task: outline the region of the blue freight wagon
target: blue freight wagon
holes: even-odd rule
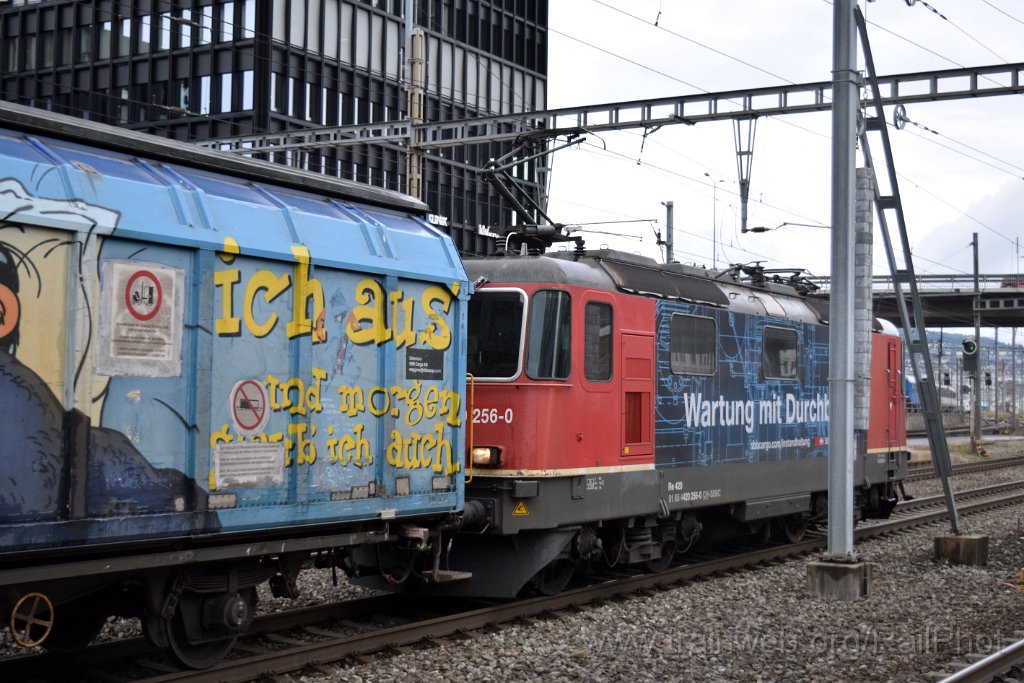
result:
[[[455,578],[438,569],[442,533],[456,521],[463,504],[466,274],[450,239],[426,222],[426,205],[405,195],[2,103],[0,110],[0,613],[20,643],[62,652],[88,644],[111,613],[139,617],[146,635],[184,666],[204,667],[220,659],[252,619],[257,585],[269,581],[276,595],[294,596],[298,571],[313,557],[335,565],[366,546],[392,550],[381,557],[414,557],[435,581]]]

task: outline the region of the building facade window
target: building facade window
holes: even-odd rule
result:
[[[100,59],[109,59],[111,55],[111,40],[112,24],[109,20],[101,23],[97,39],[97,57]]]
[[[139,23],[136,52],[142,54],[150,52],[151,48],[152,16],[144,15],[139,18]]]
[[[193,140],[329,125],[365,124],[407,119],[404,0],[269,0],[266,6],[254,0],[212,0],[115,6],[66,0],[0,2],[0,68],[6,78],[0,86],[4,100],[47,107],[107,123],[124,124],[172,137]],[[544,109],[547,0],[493,2],[486,0],[421,0],[415,22],[425,33],[425,109],[428,121]],[[487,253],[489,241],[476,235],[476,224],[513,224],[512,213],[495,190],[480,184],[471,169],[453,165],[455,157],[470,165],[507,154],[511,142],[455,146],[424,162],[423,193],[434,212],[449,217],[457,226],[451,230],[460,250]],[[405,155],[393,146],[371,145],[275,155],[275,161],[290,161],[311,169],[405,190]],[[540,197],[542,184],[537,181],[534,192]]]
[[[163,51],[171,50],[172,26],[172,18],[170,12],[165,12],[160,14],[157,41],[158,50]]]
[[[234,31],[235,27],[234,14],[234,2],[224,2],[220,8],[220,42],[229,42],[234,40]]]
[[[125,56],[131,54],[132,26],[132,19],[122,19],[120,22],[117,47],[117,56]]]
[[[178,26],[178,35],[177,48],[184,48],[190,47],[192,42],[192,30],[194,23],[192,17],[192,11],[187,9],[182,9],[180,15],[176,17]]]

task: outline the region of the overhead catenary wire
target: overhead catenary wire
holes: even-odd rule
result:
[[[655,27],[658,31],[665,31],[675,36],[718,54],[734,60],[740,63],[744,63],[744,60],[734,57],[726,52],[677,33],[666,28],[664,22]],[[877,23],[872,22],[873,25],[896,36],[921,49],[931,53],[955,64],[956,62],[925,46],[904,37],[893,31],[884,27],[880,27]],[[649,26],[652,25],[649,18],[639,17],[630,13],[612,6],[601,0],[593,0],[595,4],[602,6],[630,17]],[[636,61],[616,54],[612,51],[600,48],[587,41],[574,37],[570,37],[574,40],[588,46],[619,58],[635,65]],[[983,155],[1001,162],[998,158],[966,143],[960,143],[953,138],[944,136],[949,140],[975,152],[979,155]],[[666,77],[689,86],[702,90],[698,85],[676,78],[657,69],[651,70],[662,77]],[[987,164],[1006,173],[1005,169],[1001,169],[982,159],[978,156],[974,156],[960,150],[953,150],[965,157],[970,158],[980,163]],[[962,215],[967,216],[979,224],[984,225],[983,222],[964,211],[953,206],[947,202],[942,202]],[[788,80],[778,75],[766,70],[755,66],[758,70],[781,80],[789,82]],[[1007,237],[990,226],[984,226],[1003,238]],[[828,137],[816,131],[807,131],[817,135]],[[913,183],[915,187],[921,187],[920,183]],[[965,34],[967,33],[958,27],[956,28]],[[642,68],[648,68],[644,65]]]

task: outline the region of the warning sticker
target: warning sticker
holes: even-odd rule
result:
[[[128,312],[136,319],[142,321],[150,320],[156,316],[162,306],[162,288],[159,281],[154,274],[147,270],[136,270],[129,278],[125,290],[125,301]]]
[[[181,376],[181,362],[184,270],[161,265],[132,261],[110,260],[102,264],[100,299],[100,341],[98,357],[98,370],[101,374],[144,376]]]
[[[281,485],[284,480],[285,447],[283,443],[243,442],[219,443],[214,452],[214,478],[217,490],[236,486]]]
[[[233,387],[230,394],[232,420],[237,431],[246,437],[263,431],[269,419],[268,400],[267,391],[263,384],[255,380],[248,379],[237,382]]]
[[[520,500],[514,508],[512,514],[515,516],[526,516],[530,514],[523,500]]]

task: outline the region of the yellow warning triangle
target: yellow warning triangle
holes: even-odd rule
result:
[[[512,514],[517,516],[521,516],[530,515],[526,505],[524,501],[520,500],[517,504],[513,510]]]

